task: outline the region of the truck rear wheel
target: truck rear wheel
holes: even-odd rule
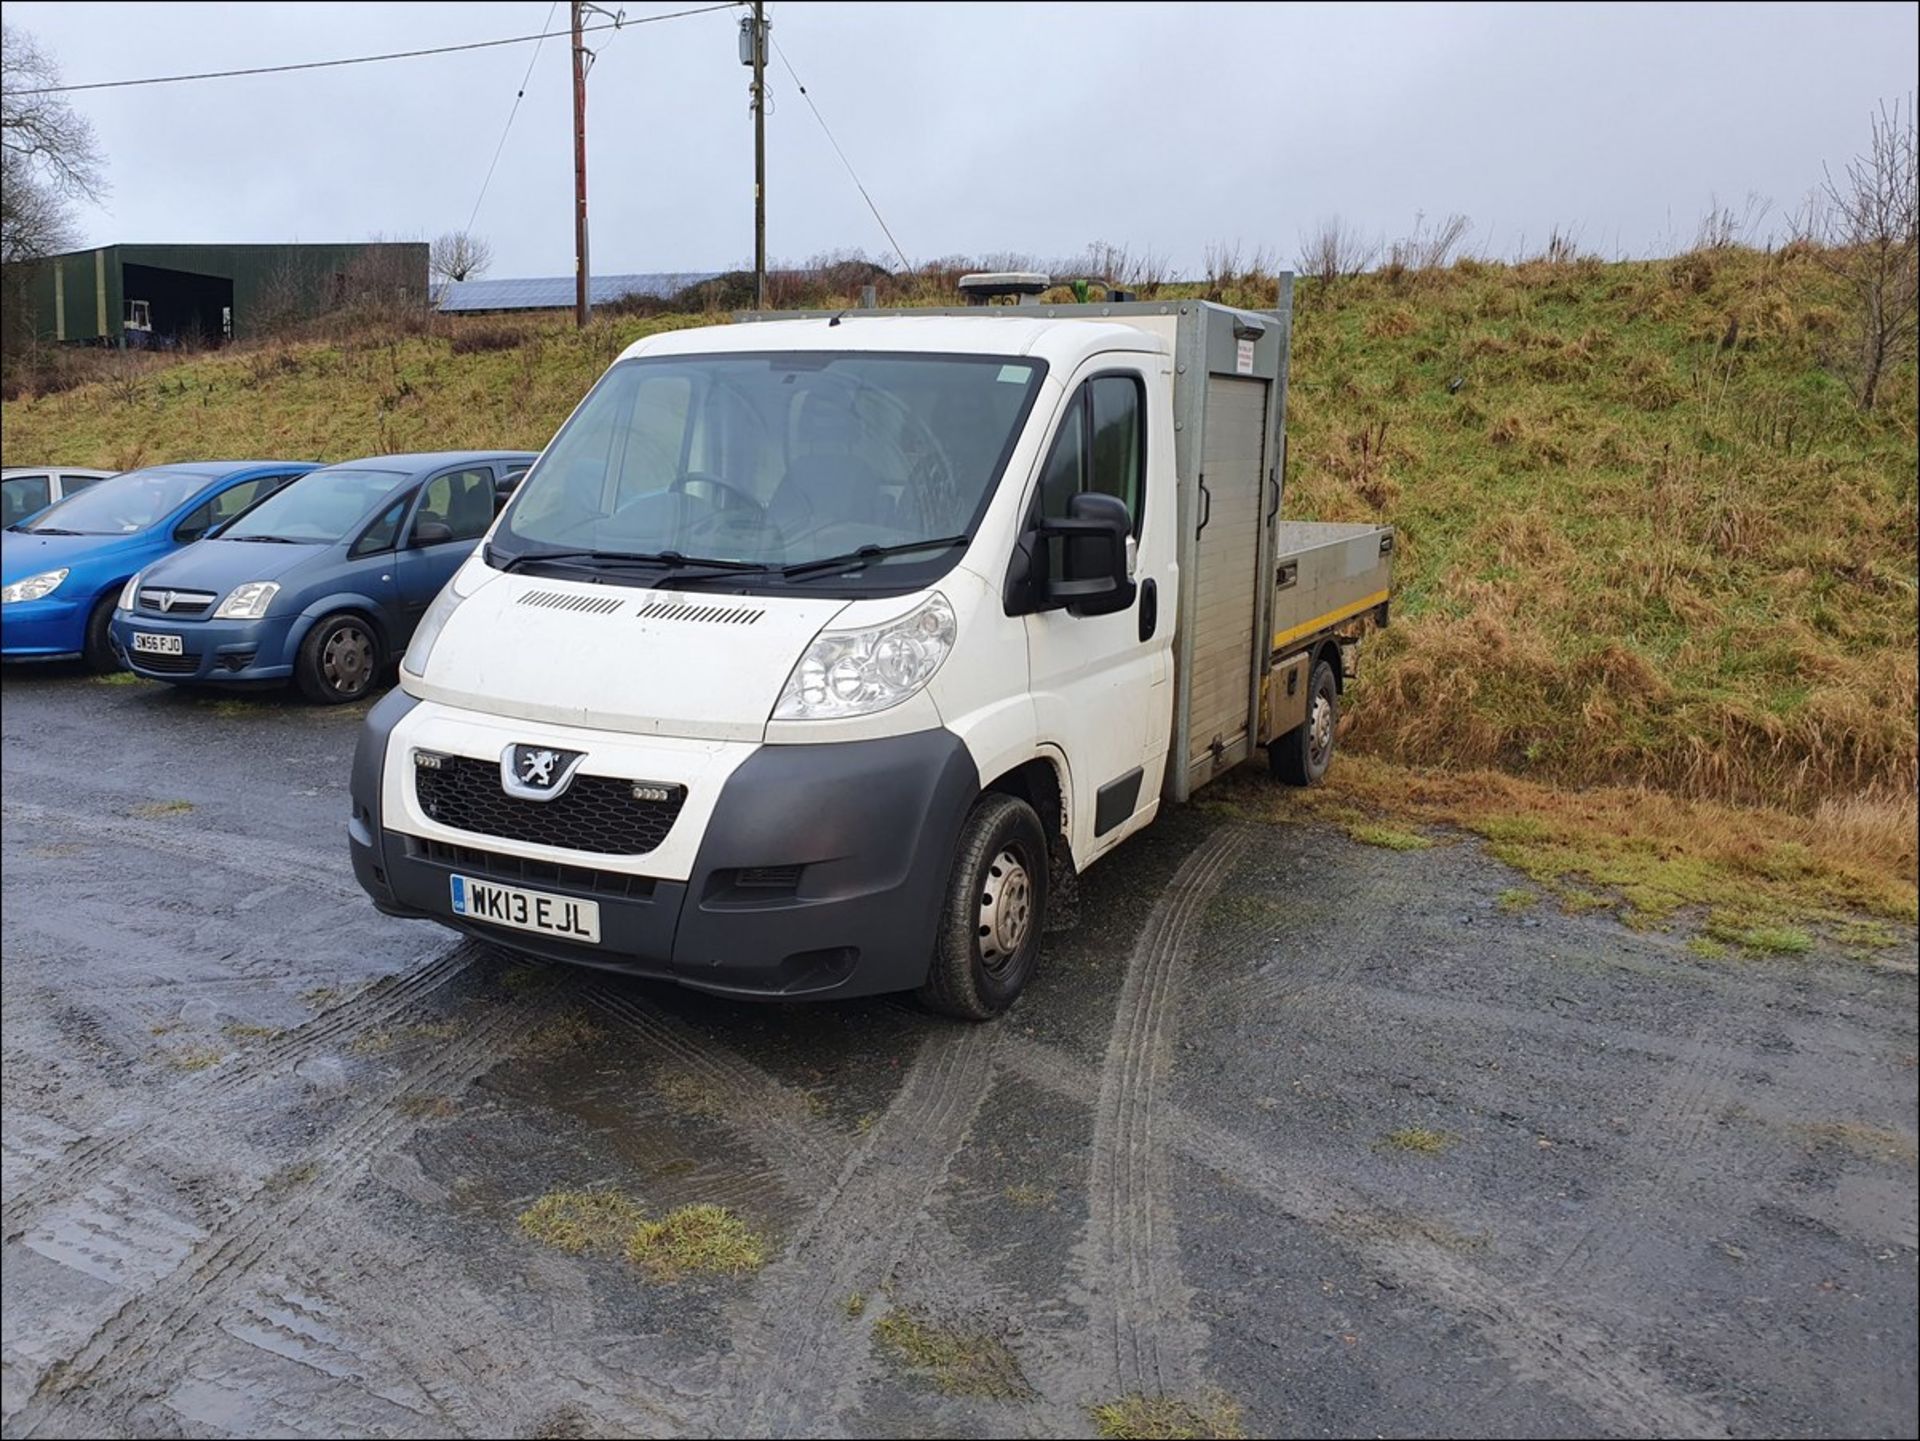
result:
[[[1271,773],[1276,779],[1293,786],[1310,786],[1320,783],[1330,766],[1339,716],[1339,692],[1333,669],[1327,661],[1321,659],[1313,666],[1308,698],[1307,718],[1302,724],[1270,743],[1268,750]]]
[[[918,995],[929,1008],[959,1018],[982,1021],[1002,1013],[1021,993],[1036,967],[1044,923],[1049,871],[1045,832],[1034,810],[1019,798],[991,792],[978,800],[960,831],[928,976]]]

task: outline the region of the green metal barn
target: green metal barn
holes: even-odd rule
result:
[[[45,340],[117,345],[164,346],[191,339],[211,343],[258,334],[276,324],[319,314],[353,300],[427,304],[428,246],[421,242],[369,242],[357,244],[113,245],[18,263],[24,274],[7,291],[25,296],[35,334]]]

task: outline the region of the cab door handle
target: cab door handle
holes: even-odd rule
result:
[[[1139,609],[1138,632],[1139,640],[1144,643],[1153,637],[1157,626],[1157,587],[1154,578],[1147,578],[1139,583]]]

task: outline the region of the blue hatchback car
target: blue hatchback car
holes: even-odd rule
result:
[[[422,614],[489,527],[501,503],[536,457],[528,452],[449,452],[368,458],[319,469],[254,508],[208,540],[150,566],[127,584],[111,624],[112,643],[136,674],[189,685],[291,680],[314,702],[337,703],[360,699],[403,652]]]
[[[317,467],[314,462],[266,461],[189,461],[131,471],[93,485],[10,528],[0,538],[0,655],[7,660],[81,657],[96,671],[118,668],[108,632],[115,602],[128,578],[142,568],[218,529],[261,499]]]

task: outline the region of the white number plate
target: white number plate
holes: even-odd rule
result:
[[[133,644],[132,649],[136,652],[171,655],[179,655],[183,653],[182,638],[176,634],[157,634],[136,632],[133,636]]]
[[[456,915],[505,926],[591,944],[600,941],[599,908],[596,902],[553,895],[455,875],[450,877],[452,909]]]

